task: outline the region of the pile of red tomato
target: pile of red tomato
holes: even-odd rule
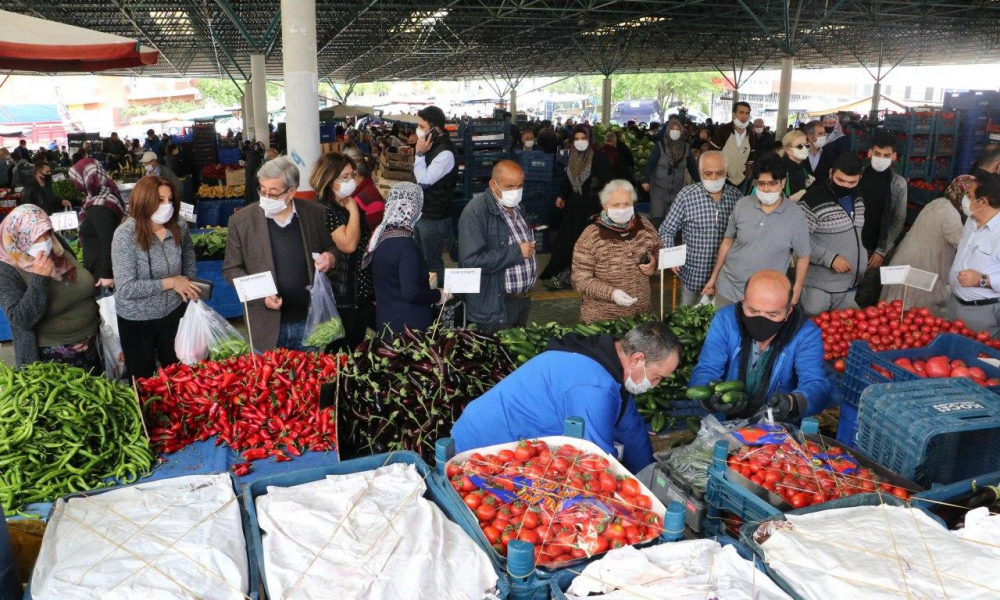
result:
[[[599,554],[605,551],[654,539],[663,532],[662,516],[653,510],[653,502],[636,479],[623,475],[616,475],[609,459],[604,456],[582,451],[567,444],[552,448],[543,440],[524,440],[514,447],[491,454],[473,453],[461,462],[450,462],[445,469],[452,486],[475,515],[486,538],[497,553],[505,555],[510,540],[518,539],[535,545],[536,564],[554,566]],[[493,493],[477,486],[473,479],[480,479],[486,487],[516,495],[517,499],[506,502]],[[574,502],[566,509],[562,504],[564,500],[593,498],[600,502]],[[533,482],[526,487],[514,478],[528,478]]]
[[[914,307],[902,312],[902,301],[897,300],[890,303],[883,301],[874,306],[863,309],[846,309],[820,313],[813,321],[821,328],[826,362],[847,356],[850,343],[856,340],[866,340],[875,352],[924,347],[940,333],[956,333],[974,339],[991,347],[1000,349],[1000,341],[992,340],[988,332],[975,332],[967,328],[965,322],[960,319],[950,321],[934,316],[927,307]],[[844,371],[843,361],[837,361],[834,366],[835,370]]]
[[[905,500],[910,498],[910,491],[882,481],[869,469],[860,467],[838,447],[822,448],[814,442],[799,444],[792,440],[781,444],[769,444],[758,446],[745,446],[732,453],[728,460],[728,467],[754,483],[781,497],[791,506],[796,509],[826,502],[837,498],[879,491]]]
[[[988,378],[985,372],[980,367],[968,367],[964,361],[959,359],[951,359],[947,356],[940,355],[924,360],[913,360],[903,357],[894,360],[893,364],[921,378],[935,378],[964,377],[972,380],[982,386],[1000,386],[1000,378]],[[876,369],[887,378],[892,379],[892,374],[882,369]]]

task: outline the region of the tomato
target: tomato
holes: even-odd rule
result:
[[[910,495],[908,491],[902,488],[896,487],[891,487],[891,493],[895,496],[904,500],[909,499]]]
[[[570,463],[568,459],[562,456],[558,456],[552,460],[551,464],[551,468],[555,471],[561,473],[565,473],[570,467]]]
[[[970,378],[970,372],[968,368],[963,366],[957,367],[952,369],[948,377],[961,377]]]
[[[530,529],[522,529],[516,534],[516,539],[533,544],[538,544],[538,535],[534,530]]]
[[[846,371],[846,361],[842,359],[839,359],[834,362],[833,368],[835,372],[842,373]]]
[[[652,505],[652,501],[650,497],[643,494],[640,494],[635,497],[635,506],[644,509],[651,509]]]
[[[513,452],[515,460],[524,461],[528,461],[534,455],[530,447],[523,446],[523,442],[521,446],[520,444]]]
[[[638,496],[641,492],[641,487],[637,480],[631,478],[627,478],[622,481],[620,490],[622,494],[630,496]]]
[[[604,532],[604,535],[610,540],[619,540],[625,538],[625,528],[620,524],[614,523],[609,525]]]
[[[961,368],[967,367],[966,363],[963,361],[959,359],[955,359],[950,361],[950,365],[953,369],[956,368],[963,367]]]
[[[480,504],[476,512],[478,519],[484,522],[492,521],[497,516],[497,511],[491,500],[493,498],[488,498],[487,500]]]
[[[617,482],[614,476],[609,472],[602,472],[599,477],[599,480],[602,492],[606,494],[610,494],[617,490]]]
[[[523,519],[522,524],[525,529],[534,529],[538,527],[539,521],[539,515],[537,511],[529,510],[523,514]]]
[[[789,502],[795,509],[802,508],[807,506],[811,503],[812,499],[812,495],[804,492],[799,492],[791,496]]]
[[[483,497],[479,494],[471,493],[464,497],[464,503],[471,509],[475,511],[479,508],[482,503]]]
[[[930,359],[926,362],[925,369],[926,372],[929,377],[934,378],[948,377],[951,372],[950,362],[949,364],[947,357],[937,356]]]
[[[501,531],[492,526],[487,526],[482,529],[485,536],[491,545],[499,540],[501,536]]]

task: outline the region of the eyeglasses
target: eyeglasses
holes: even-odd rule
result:
[[[354,179],[356,174],[356,173],[352,172],[335,180],[338,182],[342,183],[346,183]]]
[[[275,195],[269,194],[265,192],[262,188],[258,187],[258,193],[261,197],[265,197],[272,200],[278,200],[282,198],[289,190],[289,188],[287,188],[283,191]]]
[[[807,149],[811,147],[811,144],[807,143],[803,144],[801,144],[790,146],[791,148],[796,149]]]
[[[764,181],[756,180],[756,186],[761,189],[777,189],[781,187],[781,180],[772,180]]]

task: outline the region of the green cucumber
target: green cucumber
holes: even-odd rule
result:
[[[727,392],[722,395],[722,404],[734,404],[746,401],[748,397],[746,393],[742,391],[736,390]]]
[[[720,383],[714,386],[714,390],[715,392],[724,394],[731,391],[742,391],[746,388],[744,382],[740,380],[736,380]]]
[[[698,387],[687,388],[686,397],[693,400],[707,400],[712,396],[714,391],[711,386],[702,386]]]

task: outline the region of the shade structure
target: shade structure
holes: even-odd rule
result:
[[[409,114],[388,114],[381,117],[384,121],[408,123],[417,124],[418,120],[418,116]]]
[[[367,116],[375,114],[375,109],[371,107],[361,106],[354,106],[342,104],[332,106],[323,108],[319,111],[322,115],[329,116],[331,115],[336,118],[343,118],[353,116],[357,117],[362,116]]]
[[[0,19],[4,26],[0,31],[0,69],[19,72],[63,73],[70,72],[91,72],[138,67],[156,64],[160,53],[152,49],[142,47],[135,40],[6,11],[0,11]]]

